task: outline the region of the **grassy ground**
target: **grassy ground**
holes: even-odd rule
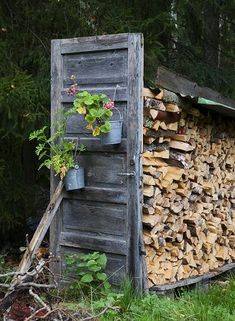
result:
[[[112,307],[95,320],[110,321],[187,321],[235,321],[235,279],[231,279],[227,285],[215,285],[206,290],[202,290],[186,291],[177,298],[161,297],[155,295],[149,295],[142,297],[135,295],[130,285],[127,282],[121,293],[117,294],[110,293],[97,300],[91,297],[83,304],[89,309],[92,315],[98,315],[101,310],[108,305]],[[77,310],[81,309],[81,304],[69,303],[65,303],[66,307],[72,310]]]

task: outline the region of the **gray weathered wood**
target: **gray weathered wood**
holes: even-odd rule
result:
[[[127,270],[126,272],[126,265],[125,256],[117,254],[106,253],[107,258],[108,260],[107,265],[105,271],[107,273],[109,280],[113,285],[118,286],[120,285],[120,280],[124,279],[124,278],[128,272]],[[69,253],[77,254],[82,253],[86,253],[90,250],[74,248],[63,246],[61,246],[61,255],[63,259],[62,261],[64,262],[64,256]],[[64,267],[66,266],[63,263]]]
[[[228,263],[230,264],[226,264],[223,266],[218,268],[214,271],[203,275],[201,276],[189,278],[173,283],[168,284],[159,286],[154,286],[149,289],[152,291],[161,292],[175,289],[179,287],[187,286],[190,285],[201,282],[206,281],[228,271],[233,271],[231,270],[235,269],[235,263]]]
[[[56,214],[62,200],[62,195],[63,186],[64,186],[62,181],[60,181],[55,191],[52,196],[50,201],[45,212],[44,213],[40,222],[28,246],[20,263],[18,268],[18,272],[22,274],[22,275],[28,271],[32,263],[32,261],[35,256],[36,252],[41,244],[50,226],[53,219]],[[17,279],[13,279],[13,284],[17,283]]]
[[[127,151],[127,142],[126,138],[123,138],[120,144],[110,145],[102,145],[99,137],[92,137],[91,133],[86,135],[87,136],[83,135],[79,136],[79,142],[82,144],[86,145],[86,151],[91,152],[110,152],[120,154],[126,153]],[[75,142],[77,141],[77,136],[76,136],[72,134],[67,134],[66,138],[67,140],[71,140]]]
[[[198,86],[198,84],[189,80],[184,77],[173,72],[164,67],[159,67],[157,71],[156,84],[160,86],[176,93],[182,94],[184,96],[189,96],[192,98],[202,97],[222,104],[230,106],[235,110],[235,101],[231,99],[223,97],[220,93],[213,90],[209,88],[203,87]]]
[[[115,104],[123,116],[123,132],[121,145],[102,146],[98,137],[93,137],[86,127],[83,117],[78,115],[70,118],[67,123],[66,130],[66,139],[76,140],[79,135],[79,141],[87,146],[87,151],[78,157],[79,162],[85,169],[85,177],[86,185],[84,189],[72,192],[64,192],[64,198],[60,211],[60,216],[51,229],[52,248],[55,254],[61,254],[71,252],[103,251],[108,256],[108,266],[113,265],[110,273],[115,272],[115,265],[121,269],[121,273],[114,273],[111,279],[116,284],[120,284],[125,274],[131,275],[136,281],[136,285],[140,288],[142,274],[141,269],[139,242],[139,236],[141,232],[141,195],[140,180],[141,176],[140,155],[142,148],[142,102],[143,58],[142,35],[138,34],[123,34],[116,35],[56,40],[52,42],[52,123],[55,118],[55,113],[62,105],[67,111],[72,105],[73,98],[66,95],[66,88],[72,84],[71,76],[73,75],[81,90],[87,90],[92,93],[106,93],[112,100],[116,89]],[[57,264],[57,272],[64,268],[63,259],[61,264]],[[122,173],[136,172],[133,178]],[[52,175],[52,189],[55,184],[56,178]]]
[[[79,231],[78,234],[82,233],[88,233],[92,235],[104,237],[111,236],[118,238],[127,236],[126,223],[126,208],[125,204],[116,204],[93,201],[76,200],[66,199],[63,203],[63,222],[65,231]]]
[[[61,106],[61,93],[62,83],[63,77],[62,79],[63,71],[63,60],[61,54],[60,55],[61,49],[61,40],[52,40],[51,45],[51,125],[57,119],[57,114]],[[59,207],[57,216],[53,219],[50,228],[50,251],[55,254],[59,255],[58,232],[61,228],[61,220],[60,209]],[[52,169],[51,173],[50,186],[51,196],[55,190],[56,186],[58,183],[58,178],[55,177]],[[61,266],[55,262],[51,262],[51,267],[58,276],[61,272]],[[54,129],[52,125],[51,128],[51,134],[54,135]]]
[[[95,187],[91,186],[93,187],[85,187],[84,189],[72,192],[65,192],[64,194],[64,198],[78,199],[83,200],[87,200],[102,201],[106,203],[121,204],[127,204],[128,200],[128,197],[127,190],[123,188],[115,188],[99,187]]]
[[[81,115],[77,114],[70,117],[67,122],[66,129],[66,133],[70,135],[79,135],[79,137],[84,134],[89,135],[92,139],[92,135],[90,130],[86,129],[86,122],[84,119],[83,115]],[[127,114],[127,106],[126,102],[116,102],[115,104],[116,108],[118,108],[123,119],[123,124],[122,139],[125,139],[127,134],[127,117],[126,112]],[[113,115],[114,119],[118,119],[120,118],[117,111],[114,110]],[[66,111],[68,110],[71,105],[65,104],[67,105],[64,105]],[[113,97],[114,91],[114,89],[111,96],[112,97]]]
[[[140,234],[142,230],[142,189],[141,180],[142,168],[140,164],[140,158],[143,148],[143,97],[142,93],[143,89],[143,38],[142,34],[133,34],[129,36],[129,53],[128,64],[129,80],[128,87],[129,91],[128,110],[128,120],[127,147],[128,151],[127,158],[127,168],[128,172],[134,172],[136,173],[135,177],[129,179],[127,185],[129,200],[128,206],[129,226],[131,237],[130,241],[129,254],[131,258],[132,272],[134,279],[134,283],[136,288],[141,291],[142,289],[142,269],[140,249]]]
[[[75,248],[86,249],[94,251],[98,251],[108,253],[113,253],[123,255],[127,256],[128,252],[127,247],[127,242],[125,241],[126,240],[109,237],[105,237],[101,238],[96,236],[92,236],[88,233],[84,233],[83,236],[81,233],[61,232],[60,235],[60,245]]]
[[[65,39],[61,40],[62,48],[61,53],[63,54],[67,54],[83,52],[87,52],[100,51],[120,49],[126,49],[129,36],[129,34],[118,34],[114,35],[105,35],[93,37],[86,37],[79,38]]]

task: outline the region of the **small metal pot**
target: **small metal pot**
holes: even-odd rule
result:
[[[110,132],[106,134],[104,134],[102,133],[100,137],[101,137],[101,144],[104,145],[117,144],[121,143],[122,135],[122,125],[123,121],[122,120],[118,120],[116,121],[110,121],[112,128]]]
[[[103,145],[108,145],[117,144],[121,143],[122,137],[122,130],[123,120],[122,116],[120,112],[117,108],[114,108],[114,110],[117,110],[119,114],[119,119],[117,120],[111,120],[110,123],[112,127],[112,128],[110,132],[106,134],[102,133],[100,136],[102,146]]]
[[[85,187],[84,176],[84,168],[82,168],[77,165],[76,164],[75,168],[69,170],[64,179],[65,187],[66,191],[69,191],[81,189]]]

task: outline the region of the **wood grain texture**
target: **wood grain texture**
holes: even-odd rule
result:
[[[76,114],[78,115],[74,115],[68,119],[66,127],[66,135],[79,135],[88,134],[92,139],[92,135],[90,130],[86,129],[87,124],[82,115]],[[125,102],[117,102],[116,101],[115,106],[119,111],[123,120],[122,139],[125,139],[127,135],[127,103]],[[113,119],[115,120],[120,119],[118,112],[114,110],[113,113]],[[65,107],[66,112],[72,106],[69,104],[64,104],[63,107]],[[112,97],[113,97],[114,91],[114,89],[111,96]]]
[[[176,74],[164,67],[159,67],[157,71],[156,84],[160,86],[176,93],[182,94],[184,96],[189,96],[193,98],[201,97],[223,104],[230,106],[235,110],[235,101],[231,99],[223,97],[220,93],[213,90],[209,88],[203,87],[198,86],[198,84],[187,79],[180,75]]]
[[[141,204],[141,196],[140,177],[141,173],[140,156],[142,141],[142,97],[143,61],[142,34],[122,34],[115,35],[56,40],[52,42],[52,58],[53,62],[52,83],[52,119],[54,119],[54,113],[62,104],[67,110],[72,104],[72,98],[66,95],[66,88],[72,84],[71,78],[73,74],[81,90],[87,90],[92,93],[104,93],[115,100],[115,105],[120,111],[123,117],[123,132],[121,145],[102,146],[98,137],[93,137],[86,127],[84,120],[79,116],[71,117],[68,121],[66,129],[66,139],[76,140],[79,135],[79,141],[87,146],[87,151],[78,157],[80,164],[85,168],[85,176],[86,184],[85,189],[63,194],[64,199],[60,211],[60,218],[53,227],[51,239],[53,243],[52,247],[56,254],[72,251],[102,251],[108,255],[108,268],[112,274],[111,279],[115,284],[120,284],[125,274],[132,275],[137,284],[141,284],[141,269],[135,264],[140,264],[139,235],[141,228],[140,220]],[[124,176],[130,172],[135,172],[136,176]],[[114,273],[115,269],[121,269],[119,273]],[[113,95],[117,86],[116,96]],[[56,178],[52,177],[53,185]],[[62,259],[61,264],[65,265]]]
[[[79,38],[65,39],[61,40],[62,48],[61,52],[63,53],[61,54],[67,54],[83,52],[104,51],[110,50],[121,49],[126,49],[128,46],[128,42],[129,34],[118,34],[114,35],[106,35],[91,37],[83,37]]]
[[[53,40],[51,43],[51,124],[56,120],[58,111],[61,105],[61,95],[63,67],[63,63],[61,53],[60,55],[61,49],[61,40]],[[60,209],[59,207],[57,215],[52,221],[50,228],[50,251],[59,255],[59,247],[58,232],[61,228],[61,216]],[[52,196],[58,183],[59,179],[55,177],[53,169],[51,170],[50,177],[51,177],[50,182],[50,192]],[[61,272],[61,265],[52,261],[51,267],[58,276]],[[54,135],[53,126],[51,126],[51,135]]]
[[[118,238],[127,236],[126,223],[126,206],[123,204],[108,203],[93,201],[85,201],[83,200],[79,201],[75,199],[71,200],[67,198],[63,203],[63,225],[65,231],[79,231],[78,234],[84,233],[84,231],[90,235],[98,236],[103,237],[112,236]]]
[[[142,291],[142,264],[140,250],[140,241],[142,209],[142,189],[140,177],[141,177],[142,169],[140,166],[140,155],[142,151],[143,133],[142,135],[143,122],[142,118],[143,112],[143,99],[142,95],[143,85],[143,38],[142,34],[131,34],[129,37],[129,46],[128,69],[129,77],[128,88],[129,92],[128,109],[128,120],[127,147],[128,151],[127,158],[127,168],[129,172],[134,172],[136,173],[135,177],[129,179],[127,187],[129,195],[128,209],[129,221],[129,229],[131,236],[129,247],[129,254],[131,259],[130,264],[135,286],[138,290]]]
[[[117,239],[110,236],[105,238],[102,238],[98,236],[92,236],[87,233],[81,234],[82,233],[61,232],[60,235],[60,245],[64,246],[71,247],[96,251],[107,253],[112,253],[126,255],[128,254],[127,244],[126,240],[121,239],[117,240]]]
[[[197,283],[209,280],[213,278],[218,276],[223,273],[234,270],[235,268],[235,263],[230,263],[218,268],[213,272],[208,273],[204,275],[196,277],[193,277],[183,280],[170,284],[158,286],[155,286],[150,289],[151,291],[162,292],[174,289],[181,287],[186,286]]]
[[[107,265],[105,271],[107,273],[110,283],[116,286],[120,286],[120,281],[124,280],[126,275],[128,272],[126,269],[126,256],[124,255],[106,253],[107,258],[108,260]],[[61,246],[61,254],[63,265],[62,263],[62,267],[63,271],[65,269],[64,258],[66,254],[74,254],[85,253],[89,253],[90,251],[86,249],[82,249],[76,248],[71,247]]]
[[[36,252],[40,246],[50,226],[52,221],[55,216],[60,205],[62,200],[62,192],[64,185],[62,181],[60,181],[55,191],[52,196],[50,201],[33,236],[28,246],[20,263],[17,271],[23,275],[29,270],[32,264],[32,262],[35,256]],[[17,284],[18,280],[14,278],[12,282],[12,286],[13,285]]]

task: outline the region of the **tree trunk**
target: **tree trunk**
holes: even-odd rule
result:
[[[205,60],[207,64],[214,68],[218,68],[219,60],[219,53],[220,31],[219,27],[220,9],[218,1],[219,0],[206,0],[208,1],[205,1],[203,16],[204,14],[204,52]]]

